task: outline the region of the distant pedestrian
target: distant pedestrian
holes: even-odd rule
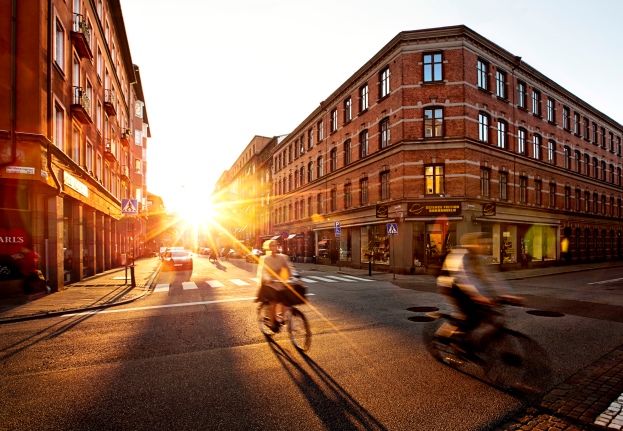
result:
[[[21,274],[24,279],[24,292],[26,295],[30,295],[41,292],[45,292],[45,283],[41,273],[38,269],[38,263],[40,255],[33,250],[32,245],[28,244],[23,247],[19,254],[22,256],[18,262]]]

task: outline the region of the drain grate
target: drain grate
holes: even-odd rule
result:
[[[435,318],[428,316],[413,316],[408,318],[409,321],[424,323],[425,322],[431,322],[435,320]]]
[[[434,312],[440,310],[436,307],[428,306],[421,306],[419,307],[413,307],[407,308],[408,311],[417,312]]]
[[[566,316],[562,313],[557,312],[553,311],[539,310],[531,310],[527,311],[527,315],[528,314],[536,316],[545,317],[563,317]]]

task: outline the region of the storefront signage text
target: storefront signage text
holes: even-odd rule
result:
[[[446,215],[461,215],[461,202],[447,202],[445,203],[435,204],[407,203],[407,217],[414,217]]]
[[[89,196],[89,192],[88,187],[77,179],[67,172],[64,172],[63,177],[63,181],[65,185],[71,188],[81,194],[87,197]]]

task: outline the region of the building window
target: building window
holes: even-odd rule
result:
[[[80,132],[77,128],[73,127],[72,134],[72,144],[71,153],[70,155],[72,159],[75,163],[79,165],[80,163]]]
[[[344,196],[345,208],[350,208],[352,205],[352,187],[350,182],[345,184],[344,189]]]
[[[55,33],[55,45],[54,58],[55,62],[62,71],[64,71],[65,44],[65,31],[59,20],[56,20]]]
[[[552,123],[556,122],[555,121],[555,102],[553,98],[549,97],[548,96],[547,103],[547,120]]]
[[[425,137],[439,137],[443,136],[443,108],[429,108],[424,110],[424,115]]]
[[[489,141],[489,117],[487,114],[479,113],[479,140],[482,142],[488,143]]]
[[[580,189],[576,189],[575,192],[575,209],[577,212],[581,211],[581,191]]]
[[[575,162],[574,170],[578,173],[581,173],[581,154],[579,150],[575,150],[574,152],[575,158],[574,156]]]
[[[424,70],[424,82],[442,81],[442,53],[430,53],[428,54],[424,54],[423,58]]]
[[[566,146],[564,148],[564,168],[568,170],[571,169],[571,151],[570,147]]]
[[[369,107],[369,91],[367,83],[366,85],[362,86],[359,91],[360,95],[360,113],[366,111]]]
[[[425,167],[425,195],[437,195],[444,194],[444,165],[429,165]]]
[[[507,133],[508,127],[506,122],[501,120],[498,120],[497,133],[497,144],[499,148],[506,149],[508,148],[507,141]]]
[[[542,205],[542,198],[541,200],[542,194],[542,181],[540,180],[535,180],[535,205],[540,206]]]
[[[324,202],[323,195],[322,193],[318,193],[317,196],[317,214],[323,214],[324,212]]]
[[[322,156],[321,156],[317,158],[317,173],[316,178],[320,178],[324,175],[323,168],[324,167],[323,158]]]
[[[599,163],[597,158],[595,157],[593,157],[593,176],[595,179],[599,179]]]
[[[385,118],[381,120],[380,125],[380,148],[385,148],[389,146],[390,142],[390,137],[389,118]]]
[[[302,165],[299,170],[299,186],[301,186],[302,187],[304,183],[304,168]]]
[[[368,134],[367,130],[365,130],[360,133],[359,137],[360,149],[360,158],[364,158],[364,157],[368,156],[369,152],[368,143]]]
[[[330,171],[333,172],[337,170],[337,148],[332,148],[330,152]]]
[[[526,155],[527,150],[526,141],[526,131],[523,129],[518,129],[518,153],[524,155]]]
[[[601,143],[601,147],[605,149],[607,148],[606,139],[606,131],[604,127],[601,127],[600,130]]]
[[[615,210],[614,197],[612,196],[610,196],[610,216],[613,217],[615,216]]]
[[[616,184],[619,186],[623,185],[622,180],[623,182],[622,175],[622,171],[621,167],[617,167],[617,177]]]
[[[527,91],[526,84],[520,81],[518,83],[518,107],[524,109],[528,109],[526,108],[527,102]]]
[[[390,91],[390,71],[389,66],[387,66],[381,71],[380,76],[380,98],[383,98],[389,95]]]
[[[549,207],[552,208],[556,208],[556,184],[554,183],[550,183],[549,188]]]
[[[507,83],[506,78],[506,73],[502,71],[498,70],[496,72],[496,93],[497,97],[507,100],[507,91],[506,87]]]
[[[598,145],[598,127],[597,123],[593,122],[593,143],[596,145]],[[587,119],[586,121],[588,121]]]
[[[64,122],[65,113],[61,106],[55,103],[54,106],[54,143],[61,151],[65,152],[64,139],[64,132],[65,126],[64,127],[65,120]]]
[[[477,83],[478,87],[484,90],[488,90],[488,63],[478,59],[477,66],[477,72],[478,76]]]
[[[602,181],[606,181],[606,176],[607,172],[606,167],[606,163],[605,161],[601,161],[600,164],[600,178]]]
[[[338,113],[337,109],[333,109],[331,112],[331,121],[330,125],[331,129],[331,133],[333,133],[337,131],[338,127]]]
[[[609,166],[609,174],[610,172],[609,181],[612,184],[616,183],[615,182],[615,175],[614,166],[615,165],[611,164]]]
[[[307,135],[308,133],[308,149],[314,148],[313,147],[313,129],[309,129]],[[301,154],[305,153],[303,152],[305,151],[301,151]]]
[[[360,205],[367,205],[368,203],[368,179],[363,177],[360,181]]]
[[[548,144],[548,148],[547,159],[548,163],[553,164],[557,163],[556,162],[556,146],[555,141],[549,139]]]
[[[533,135],[533,158],[537,160],[541,160],[542,159],[541,150],[541,137],[538,135]]]
[[[321,119],[317,124],[317,142],[321,142],[324,138],[323,129],[323,122]]]
[[[621,139],[622,138],[618,137],[616,139],[616,150],[615,150],[617,155],[621,156],[622,154],[622,150]]]
[[[615,149],[614,148],[614,136],[613,132],[609,132],[609,151],[614,153]]]
[[[541,95],[540,91],[536,90],[533,89],[532,94],[532,113],[537,116],[541,116]]]
[[[505,172],[499,172],[499,199],[502,200],[507,200],[508,192],[507,194],[508,180],[508,174]]]
[[[519,199],[520,203],[527,203],[527,181],[528,181],[527,177],[520,177],[519,180]]]
[[[91,175],[93,170],[92,164],[93,156],[93,147],[91,143],[87,142],[86,147],[85,161],[86,169]]]
[[[588,141],[590,141],[590,127],[588,118],[585,117],[583,121],[584,129],[584,139]],[[597,144],[598,144],[597,138],[597,134],[595,133],[595,138],[594,143]],[[595,132],[596,132],[596,126],[595,128]]]
[[[380,192],[381,200],[385,200],[390,199],[390,173],[389,171],[385,171],[380,173],[380,183],[381,187]]]
[[[338,189],[334,188],[332,189],[331,190],[331,210],[332,212],[337,211],[337,190]]]
[[[310,195],[307,199],[307,212],[309,217],[310,217],[314,214],[313,209],[313,200],[311,196]]]
[[[350,97],[344,101],[344,122],[347,123],[351,121],[352,119],[352,98]]]
[[[569,187],[565,187],[564,198],[564,209],[566,210],[570,210],[571,208],[571,188]]]
[[[580,117],[579,113],[575,112],[574,111],[573,120],[573,133],[577,135],[578,136],[580,136]]]
[[[490,169],[482,167],[480,169],[480,195],[483,197],[489,197],[490,195]]]
[[[308,165],[308,171],[307,169],[308,176],[307,181],[308,183],[313,181],[313,162],[309,162]]]
[[[590,157],[587,153],[586,155],[585,153],[584,158],[585,171],[584,173],[585,175],[590,176],[590,168],[591,166],[590,161]]]
[[[344,165],[347,165],[351,163],[351,140],[349,139],[344,142]]]
[[[585,205],[584,206],[584,210],[586,213],[590,213],[590,193],[589,191],[585,191],[584,194],[584,201]]]
[[[563,106],[563,129],[567,130],[568,132],[570,129],[570,112],[569,108],[565,106],[564,108]]]
[[[598,214],[599,200],[598,194],[597,193],[593,193],[593,212],[594,214]]]

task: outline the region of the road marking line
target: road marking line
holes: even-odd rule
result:
[[[340,281],[355,282],[355,280],[343,277],[337,276],[328,275],[327,277]]]
[[[596,284],[601,284],[610,283],[623,280],[623,278],[616,278],[618,279],[605,280],[597,282],[588,283],[589,285]]]
[[[154,292],[159,292],[168,291],[170,287],[170,284],[157,284],[155,288],[154,287]]]
[[[333,283],[338,282],[335,280],[318,276],[312,276],[313,279],[315,279],[319,280]]]
[[[217,280],[207,280],[206,282],[210,287],[215,288],[224,287],[225,285],[219,281]]]
[[[301,280],[307,283],[316,283],[319,281],[315,280],[308,278],[301,278]]]
[[[259,283],[260,282],[260,278],[250,278],[250,280],[256,283]]]
[[[255,300],[255,297],[248,297],[246,298],[238,298],[219,300],[185,303],[169,304],[154,306],[139,307],[119,309],[111,309],[97,310],[84,312],[63,314],[62,316],[75,316],[99,314],[110,313],[116,313],[134,311],[151,310],[155,309],[190,306],[215,304],[220,303]]]
[[[198,289],[198,286],[193,282],[182,282],[182,286],[184,290],[189,290]]]
[[[363,281],[369,282],[373,280],[371,280],[349,275],[343,275],[343,277],[349,278],[354,280]]]
[[[250,284],[242,280],[238,279],[229,279],[229,281],[238,286],[247,286]]]
[[[126,280],[126,282],[129,278],[125,276],[116,276],[118,277],[113,277],[114,280]]]

